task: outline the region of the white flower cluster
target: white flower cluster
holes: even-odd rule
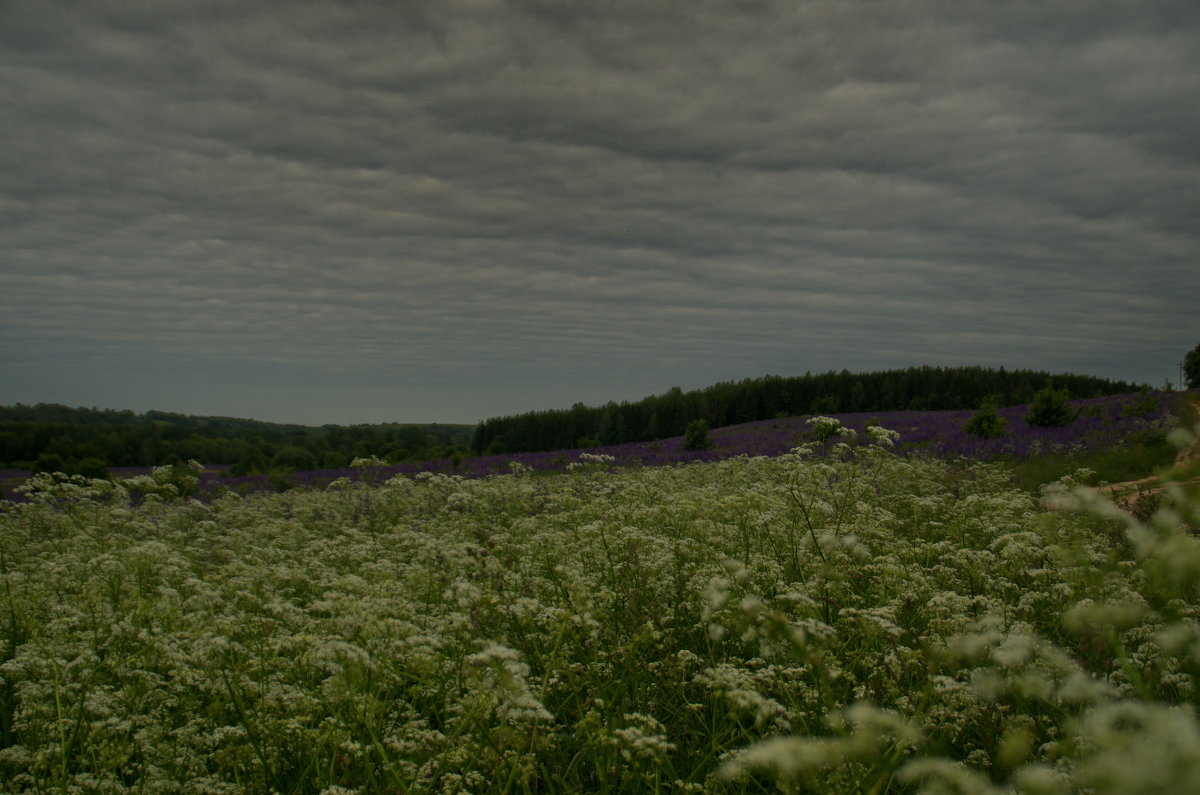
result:
[[[483,650],[466,658],[467,663],[480,669],[481,677],[472,696],[483,696],[494,700],[494,710],[497,719],[504,723],[520,723],[530,721],[552,721],[553,717],[533,694],[527,681],[530,671],[528,665],[521,661],[519,653],[515,650],[497,643],[489,643]]]

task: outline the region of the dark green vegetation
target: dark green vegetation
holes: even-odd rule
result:
[[[571,409],[530,412],[521,415],[488,419],[477,427],[471,445],[474,453],[516,453],[571,448],[593,441],[606,445],[653,440],[683,435],[689,423],[702,418],[712,428],[787,416],[870,411],[974,409],[988,396],[994,396],[1001,407],[1031,402],[1038,391],[1050,385],[1076,399],[1135,392],[1139,385],[1074,374],[1052,375],[1044,371],[994,369],[979,367],[943,368],[928,366],[868,373],[832,372],[791,377],[771,376],[719,384],[686,393],[676,387],[663,394],[632,402],[611,402],[599,408],[576,403]]]
[[[1200,344],[1187,353],[1183,363],[1184,372],[1186,380],[1187,388],[1200,388]]]
[[[1128,439],[1120,447],[1096,450],[1084,453],[1048,453],[1001,461],[1015,473],[1017,484],[1027,490],[1035,492],[1042,486],[1082,469],[1090,470],[1095,473],[1088,481],[1095,484],[1123,482],[1139,479],[1170,467],[1177,452],[1162,433],[1149,433]]]
[[[1177,451],[1162,430],[1153,430],[1131,436],[1115,447],[1067,452],[1052,452],[1005,459],[1001,462],[1014,473],[1017,485],[1026,490],[1036,492],[1043,486],[1083,469],[1090,470],[1094,473],[1088,480],[1092,484],[1129,482],[1158,475],[1167,476],[1174,481],[1183,481],[1195,476],[1189,465],[1176,466]],[[1173,411],[1179,418],[1181,427],[1191,428],[1200,423],[1200,413],[1194,400],[1184,395],[1175,402]],[[1130,411],[1138,411],[1137,403],[1130,405]]]
[[[703,419],[698,419],[691,422],[686,429],[683,445],[683,449],[688,450],[706,450],[711,446],[711,442],[708,432],[709,428],[707,422]]]
[[[987,439],[1003,437],[1007,433],[1005,420],[999,416],[997,401],[993,396],[985,398],[980,408],[963,427],[965,431],[981,438]]]
[[[391,462],[443,458],[465,450],[472,431],[471,426],[438,424],[422,425],[393,424],[309,427],[221,417],[201,417],[155,411],[137,414],[131,411],[84,409],[51,404],[27,405],[0,407],[0,467],[74,473],[97,477],[103,467],[150,466],[170,464],[193,459],[208,464],[232,464],[236,474],[252,474],[270,469],[289,470],[345,467],[354,457],[375,455]]]
[[[1071,396],[1067,390],[1046,387],[1036,393],[1025,418],[1026,422],[1031,426],[1040,428],[1061,427],[1068,425],[1075,419],[1075,413],[1070,404]]]

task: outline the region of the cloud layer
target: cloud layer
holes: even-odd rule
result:
[[[13,0],[0,7],[0,90],[7,120],[0,130],[0,367],[0,400],[164,409],[310,422],[466,420],[523,410],[623,398],[767,373],[974,363],[1075,371],[1160,383],[1199,337],[1200,10],[1185,2],[658,2],[210,2]]]

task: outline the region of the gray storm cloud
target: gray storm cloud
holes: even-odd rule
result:
[[[306,3],[16,2],[0,6],[0,170],[0,367],[0,400],[168,409],[321,423],[394,419],[460,421],[534,408],[618,399],[768,373],[974,363],[1074,371],[1160,383],[1196,339],[1200,104],[1200,12],[1193,3],[728,2],[563,4],[546,2]]]

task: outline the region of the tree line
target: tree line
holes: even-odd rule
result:
[[[1045,371],[993,369],[976,366],[951,368],[925,366],[866,373],[833,372],[790,377],[772,376],[719,383],[705,388],[685,392],[678,387],[634,402],[611,402],[595,408],[578,402],[569,409],[540,411],[488,419],[476,426],[470,447],[475,454],[490,454],[543,451],[656,440],[682,435],[692,421],[703,420],[712,428],[788,416],[874,411],[976,409],[988,398],[1003,406],[1029,403],[1040,389],[1051,385],[1076,399],[1133,392],[1144,385],[1074,374],[1051,374]]]
[[[99,475],[106,467],[155,466],[194,460],[210,465],[230,465],[234,474],[253,474],[273,469],[296,470],[346,467],[356,457],[376,456],[393,463],[409,460],[433,460],[467,452],[472,432],[471,426],[435,424],[419,425],[390,424],[312,427],[233,418],[193,416],[157,411],[139,414],[126,410],[75,408],[54,404],[0,406],[0,467]]]

